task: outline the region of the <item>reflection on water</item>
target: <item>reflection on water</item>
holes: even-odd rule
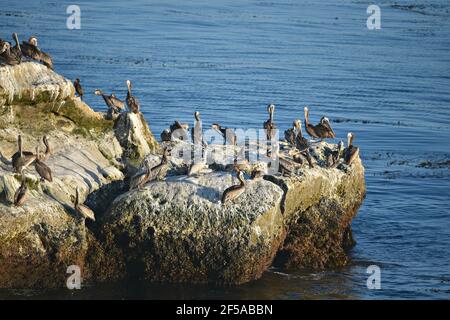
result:
[[[71,298],[278,298],[282,299],[413,298],[448,298],[450,287],[450,219],[450,177],[448,140],[450,136],[450,25],[449,2],[444,0],[402,1],[381,1],[382,30],[370,31],[365,27],[367,2],[346,0],[337,4],[332,1],[223,1],[137,1],[125,6],[121,1],[78,1],[82,11],[82,29],[69,31],[65,27],[67,2],[33,1],[24,8],[20,1],[2,0],[0,16],[1,37],[6,39],[14,30],[23,37],[33,34],[38,36],[43,49],[53,54],[56,70],[70,79],[80,78],[85,89],[87,103],[98,110],[104,110],[103,100],[91,93],[98,88],[125,96],[125,79],[131,79],[146,118],[157,135],[175,119],[192,123],[194,110],[200,111],[205,125],[218,122],[228,127],[260,128],[266,116],[265,108],[270,101],[277,105],[275,121],[282,130],[290,126],[294,118],[301,118],[304,105],[309,105],[313,123],[325,114],[331,119],[337,136],[343,140],[349,130],[353,131],[365,165],[368,191],[366,200],[353,224],[357,245],[352,251],[352,264],[345,268],[323,272],[300,271],[294,274],[284,274],[282,270],[270,270],[259,280],[237,287],[222,288],[202,285],[132,284],[100,284],[75,292],[62,289],[54,291],[30,291],[0,290],[0,297]],[[366,267],[372,264],[380,265],[382,273],[382,289],[377,291],[366,289]]]

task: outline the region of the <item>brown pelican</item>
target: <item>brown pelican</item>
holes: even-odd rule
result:
[[[12,36],[15,42],[15,46],[10,49],[11,50],[11,54],[14,55],[16,60],[20,63],[21,63],[22,59],[22,53],[21,48],[18,37],[17,33],[13,33]]]
[[[233,164],[233,169],[237,171],[237,172],[239,171],[246,172],[250,172],[251,168],[251,167],[248,160],[246,159],[241,160],[238,162],[237,158],[235,158]]]
[[[3,63],[7,65],[16,65],[20,64],[21,60],[21,58],[17,56],[16,55],[12,49],[11,51],[11,46],[9,42],[3,41],[0,48],[0,63]]]
[[[38,48],[38,45],[37,38],[33,36],[31,36],[28,42],[23,41],[21,46],[22,52],[24,56],[40,62],[41,62],[48,67],[48,68],[53,69],[53,63],[52,59],[50,55],[42,51]]]
[[[126,102],[128,107],[132,112],[136,114],[139,113],[140,107],[140,105],[138,99],[133,96],[131,92],[132,85],[130,80],[126,80],[127,88],[128,89],[127,93]]]
[[[94,91],[95,95],[103,96],[102,97],[108,107],[114,110],[114,112],[119,113],[124,110],[125,104],[125,103],[116,97],[113,92],[111,95],[104,94],[99,88]]]
[[[302,126],[301,121],[297,119],[298,120],[295,120],[293,124],[296,130],[296,134],[295,143],[296,148],[301,151],[307,150],[309,148],[309,144],[307,139],[303,136],[302,131]]]
[[[348,138],[348,145],[346,149],[344,151],[344,160],[346,164],[350,166],[359,155],[359,148],[354,146],[353,145],[353,141],[354,137],[353,133],[349,132],[347,136]]]
[[[292,146],[295,146],[295,139],[296,135],[295,132],[295,128],[290,128],[284,131],[285,140]]]
[[[74,84],[73,82],[76,92],[82,101],[83,99],[83,97],[84,91],[82,87],[79,79],[77,79],[79,78],[75,79]]]
[[[178,138],[185,141],[188,139],[188,134],[187,130],[189,129],[189,125],[187,124],[182,124],[177,120],[175,120],[173,124],[170,125],[170,129],[171,135],[176,131],[177,131]]]
[[[79,201],[79,190],[77,185],[76,190],[76,194],[74,207],[77,212],[85,219],[90,219],[93,221],[95,221],[95,215],[93,211],[89,208],[83,204],[80,204]]]
[[[206,150],[202,150],[202,157],[200,161],[193,161],[188,170],[188,176],[198,175],[198,174],[202,173],[202,171],[208,168],[207,159],[207,150],[205,149]]]
[[[50,182],[52,182],[52,173],[50,168],[40,159],[39,146],[36,147],[36,152],[35,167],[36,171],[37,171],[41,178],[41,182],[43,182],[46,180]]]
[[[171,131],[168,129],[166,129],[161,132],[161,141],[166,142],[171,141]]]
[[[232,145],[237,145],[237,138],[235,134],[233,129],[223,127],[216,123],[215,123],[213,124],[212,125],[212,129],[216,130],[218,132],[223,136],[224,140],[224,144],[226,144],[228,142]]]
[[[170,153],[168,149],[169,148],[165,148],[163,152],[163,155],[160,164],[157,165],[151,169],[150,176],[148,180],[148,181],[157,180],[163,180],[167,174],[169,167],[169,161]]]
[[[265,172],[259,168],[256,168],[252,170],[251,175],[251,179],[253,180],[257,180],[262,178],[265,174]]]
[[[21,175],[21,184],[20,186],[15,193],[14,198],[14,205],[17,206],[22,206],[27,199],[28,197],[28,188],[26,184],[25,177],[22,168]]]
[[[52,151],[49,143],[48,140],[47,136],[44,136],[43,138],[43,142],[46,148],[44,156],[42,160],[43,161],[47,161],[50,156],[52,153]]]
[[[36,157],[32,152],[24,151],[22,149],[22,139],[21,135],[18,135],[18,151],[14,154],[13,154],[11,162],[13,167],[16,172],[21,172],[22,168],[26,168],[27,167],[35,161]]]
[[[264,122],[263,126],[265,130],[267,140],[270,140],[275,137],[276,130],[276,126],[273,120],[274,116],[273,118],[275,107],[275,105],[274,104],[270,104],[269,106],[268,104],[267,110],[269,114],[269,118],[268,120]]]
[[[334,132],[331,127],[329,120],[325,117],[322,117],[318,125],[313,125],[309,123],[309,111],[307,107],[304,108],[305,120],[305,127],[307,132],[311,137],[316,138],[320,138],[321,140],[325,138],[335,138],[335,136]]]
[[[240,183],[237,185],[233,185],[228,188],[223,192],[221,201],[223,205],[227,204],[227,203],[232,201],[240,196],[245,190],[245,188],[246,184],[244,179],[244,175],[242,171],[237,171],[237,177]]]
[[[194,145],[201,144],[204,146],[206,146],[206,144],[203,139],[202,128],[202,122],[200,118],[200,114],[197,110],[194,114],[195,122],[194,126],[191,131],[191,135]]]
[[[129,190],[130,190],[137,189],[135,188],[141,189],[149,179],[151,174],[151,171],[150,162],[146,160],[144,164],[146,169],[144,172],[139,172],[132,176],[130,180]]]
[[[338,163],[339,165],[339,160],[341,157],[344,151],[344,145],[343,141],[339,141],[338,146],[336,150],[329,153],[327,157],[327,163],[328,167],[333,168],[337,167]]]

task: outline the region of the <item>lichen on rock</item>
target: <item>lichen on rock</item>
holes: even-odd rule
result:
[[[186,282],[202,282],[224,284],[240,284],[259,278],[272,264],[286,269],[337,267],[348,263],[347,248],[352,245],[351,222],[365,196],[364,168],[359,158],[349,167],[341,161],[337,166],[327,167],[326,155],[337,150],[337,146],[323,142],[315,143],[310,149],[315,164],[313,169],[306,162],[297,166],[290,176],[277,173],[268,164],[262,163],[264,178],[251,180],[247,169],[245,193],[227,205],[220,203],[223,190],[238,183],[232,172],[234,156],[242,151],[230,146],[209,145],[206,151],[209,168],[194,176],[187,176],[189,162],[175,154],[190,155],[192,146],[188,141],[165,143],[173,152],[166,180],[150,182],[140,189],[128,191],[128,180],[136,171],[141,170],[144,159],[155,165],[161,162],[160,148],[142,114],[124,112],[115,121],[107,120],[105,114],[96,112],[74,95],[74,89],[70,81],[39,64],[28,62],[15,66],[0,67],[0,146],[1,156],[0,167],[0,287],[52,287],[65,285],[67,266],[75,264],[82,268],[83,280],[87,282],[118,280],[131,277],[151,281]],[[13,172],[8,160],[17,150],[17,137],[22,134],[23,150],[33,151],[38,144],[43,150],[42,137],[46,135],[54,152],[46,162],[53,172],[53,182],[41,182],[32,165],[24,172],[31,196],[21,208],[12,205],[14,194],[20,184],[20,174]],[[96,222],[85,222],[73,208],[75,190],[78,186],[80,197],[96,214]],[[283,147],[280,152],[283,157],[293,160],[289,149]]]

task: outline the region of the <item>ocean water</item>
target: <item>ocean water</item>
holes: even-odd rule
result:
[[[381,9],[381,30],[368,30],[366,25],[368,1],[294,0],[206,1],[76,1],[81,9],[81,30],[66,29],[66,9],[70,1],[26,1],[2,0],[0,4],[0,38],[8,38],[15,31],[24,39],[32,34],[38,36],[41,48],[53,55],[56,71],[71,79],[80,78],[86,92],[85,101],[96,110],[105,110],[102,99],[92,94],[97,87],[123,98],[126,94],[125,79],[133,80],[135,95],[141,100],[142,110],[156,136],[175,119],[191,123],[193,110],[200,111],[205,125],[215,122],[237,128],[260,128],[266,118],[265,107],[272,102],[276,105],[275,120],[279,128],[286,129],[295,118],[301,118],[304,105],[310,106],[312,122],[317,122],[323,114],[329,117],[338,137],[344,140],[348,131],[354,132],[366,170],[367,198],[353,222],[353,230],[357,244],[351,252],[352,262],[348,267],[318,272],[306,270],[287,274],[280,270],[268,270],[260,280],[236,287],[191,285],[110,283],[87,287],[75,292],[64,289],[45,291],[0,289],[0,298],[139,298],[332,299],[450,299],[450,3],[446,0],[422,1],[376,1]],[[381,290],[369,290],[366,285],[368,265],[381,267]]]

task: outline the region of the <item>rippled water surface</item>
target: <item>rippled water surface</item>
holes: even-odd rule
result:
[[[313,123],[325,114],[330,118],[339,138],[344,138],[349,130],[354,132],[366,167],[367,197],[353,225],[357,245],[352,251],[352,264],[345,268],[323,272],[300,272],[288,275],[276,269],[266,272],[262,279],[237,287],[223,288],[200,286],[109,284],[87,287],[76,293],[67,290],[45,291],[1,290],[0,297],[6,298],[269,298],[293,299],[314,298],[450,298],[450,292],[450,77],[450,5],[448,1],[377,1],[381,8],[382,30],[369,31],[366,27],[368,1],[257,0],[245,1],[77,1],[82,11],[82,30],[67,30],[66,23],[68,2],[2,0],[0,4],[0,38],[8,38],[14,30],[24,37],[33,34],[38,36],[41,48],[53,54],[56,71],[71,79],[79,77],[87,93],[99,88],[125,97],[124,79],[134,80],[134,90],[141,102],[144,115],[157,135],[175,119],[192,123],[192,112],[199,109],[206,125],[216,121],[232,127],[260,128],[266,117],[265,108],[270,101],[277,105],[275,121],[280,128],[287,128],[295,117],[301,117],[303,105],[310,105]],[[366,267],[374,263],[382,269],[382,290],[368,290],[366,286]],[[104,110],[103,99],[88,93],[84,100],[97,110]]]

